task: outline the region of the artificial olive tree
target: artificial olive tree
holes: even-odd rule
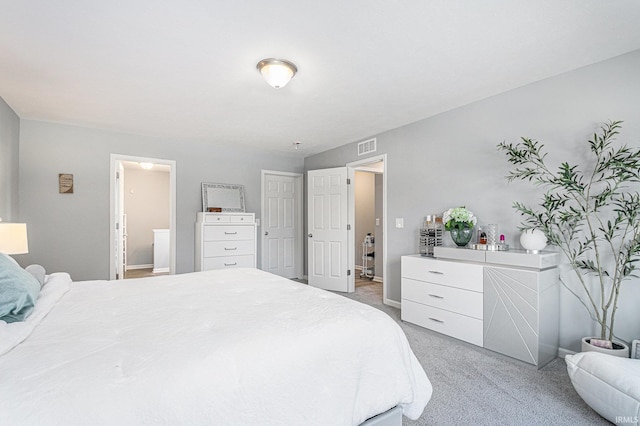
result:
[[[502,142],[498,146],[498,150],[505,152],[508,162],[514,165],[507,178],[509,182],[516,180],[528,181],[547,190],[542,196],[539,206],[531,207],[516,201],[512,206],[523,215],[522,229],[538,228],[544,232],[550,244],[555,245],[565,255],[581,286],[582,291],[574,291],[561,279],[564,286],[580,300],[600,327],[600,339],[613,341],[616,311],[622,283],[633,279],[640,250],[640,196],[637,189],[640,178],[640,149],[618,144],[616,140],[622,121],[613,121],[602,125],[585,146],[589,150],[588,155],[593,159],[584,164],[562,162],[556,171],[547,166],[547,152],[543,151],[544,145],[533,139],[523,138],[516,144]]]

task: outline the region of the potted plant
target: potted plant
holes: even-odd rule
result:
[[[516,180],[529,181],[546,188],[539,206],[534,209],[516,201],[513,206],[524,218],[522,229],[538,229],[544,232],[549,243],[557,247],[566,257],[580,284],[575,292],[561,276],[560,281],[588,309],[591,318],[599,324],[599,337],[583,339],[583,352],[591,342],[603,346],[619,355],[628,357],[628,346],[614,335],[614,328],[621,285],[634,276],[640,250],[640,196],[636,190],[640,181],[640,150],[614,143],[622,122],[612,121],[601,126],[587,145],[594,161],[588,166],[562,162],[556,171],[547,166],[547,152],[543,151],[544,145],[535,140],[524,138],[517,144],[500,143],[497,148],[506,154],[508,162],[514,166],[507,177],[510,182]]]
[[[463,206],[459,207],[451,208],[443,213],[443,222],[445,225],[445,230],[450,231],[450,234],[453,240],[458,246],[463,247],[469,243],[473,234],[473,229],[477,221],[477,220],[474,214]]]

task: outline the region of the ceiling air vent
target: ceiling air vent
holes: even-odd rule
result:
[[[376,150],[376,138],[358,143],[358,156],[377,151]]]

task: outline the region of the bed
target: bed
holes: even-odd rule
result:
[[[47,275],[34,308],[25,321],[0,324],[0,411],[3,423],[26,425],[222,424],[227,425],[356,425],[390,409],[416,420],[431,397],[432,387],[398,324],[381,311],[338,295],[301,284],[255,269],[233,269],[118,281],[95,281],[73,282],[65,272]]]

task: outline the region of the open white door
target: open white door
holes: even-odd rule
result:
[[[327,290],[349,292],[348,249],[348,200],[347,167],[336,168],[308,171],[308,281],[309,285]]]
[[[115,279],[124,279],[125,257],[124,258],[125,252],[124,240],[125,236],[124,221],[124,188],[122,176],[123,176],[124,169],[121,161],[117,161],[115,165],[116,169],[115,178],[116,179],[115,188],[116,194],[114,198],[115,204],[115,241],[116,251],[115,256],[116,274]]]

